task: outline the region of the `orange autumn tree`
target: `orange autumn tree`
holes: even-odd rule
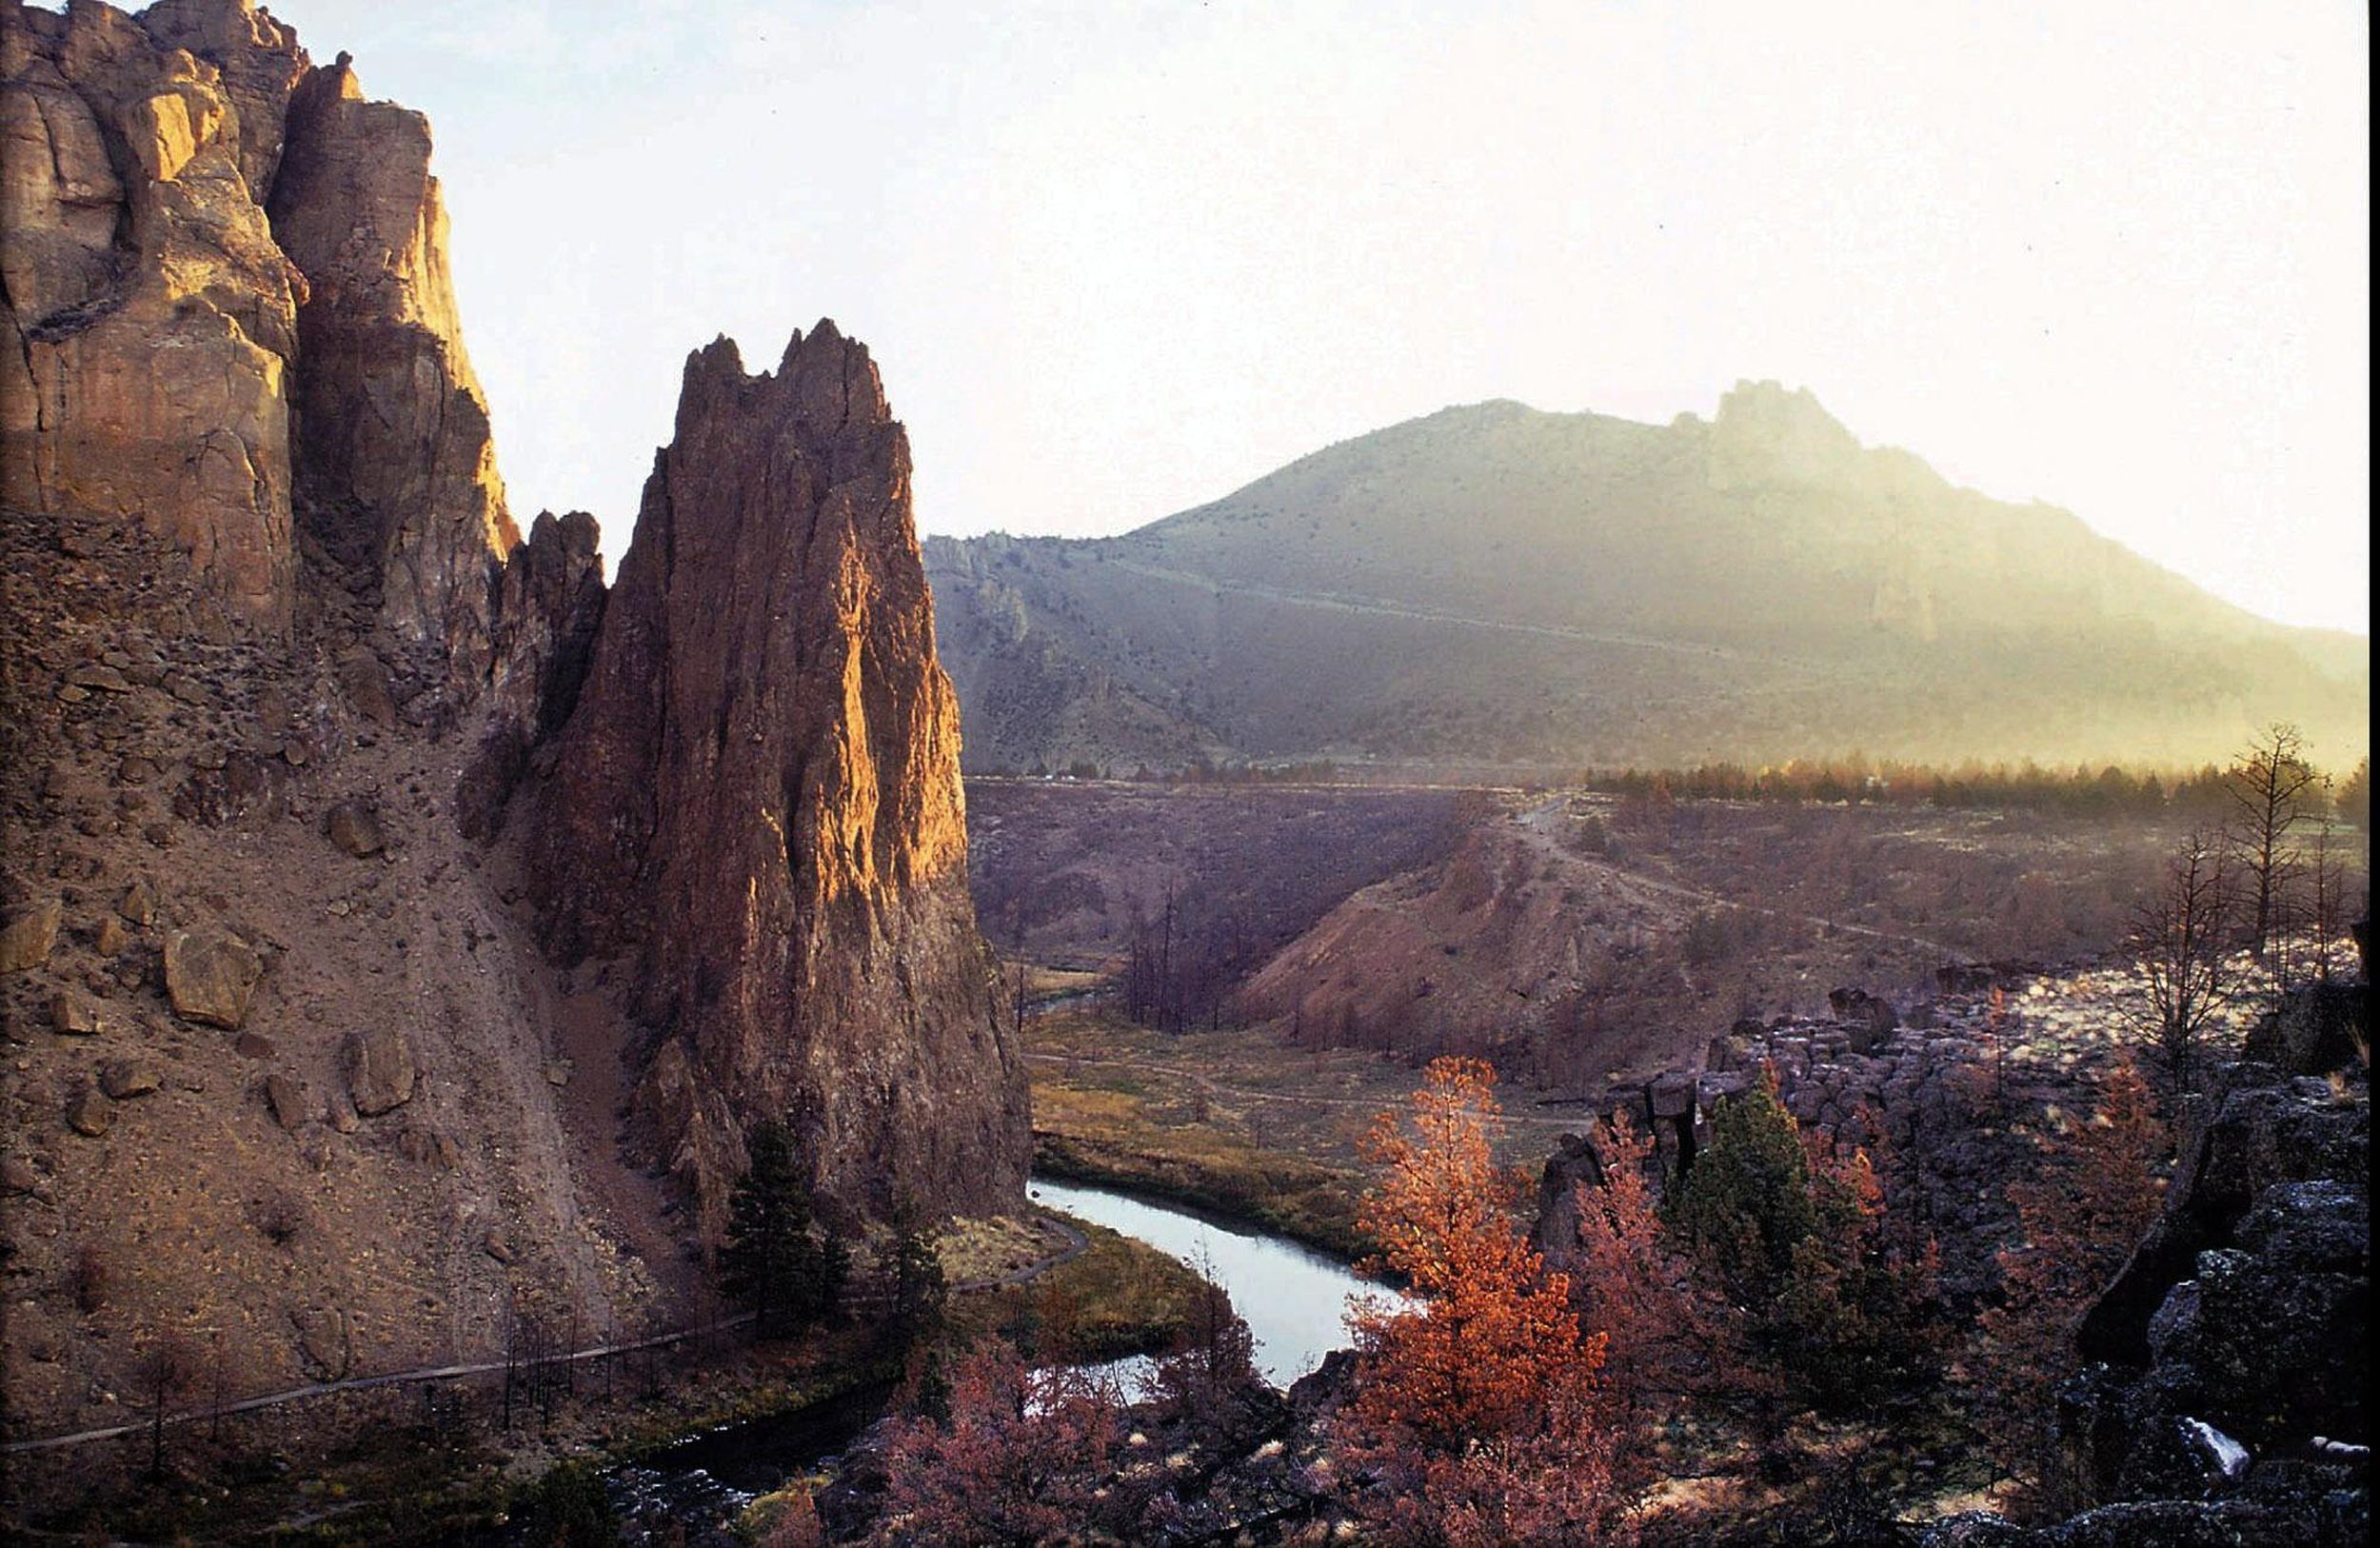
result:
[[[1495,1163],[1489,1135],[1500,1117],[1491,1064],[1473,1059],[1440,1059],[1429,1066],[1407,1109],[1382,1112],[1364,1142],[1364,1155],[1382,1174],[1359,1215],[1363,1229],[1381,1245],[1379,1262],[1411,1281],[1415,1297],[1403,1306],[1374,1300],[1350,1315],[1359,1356],[1357,1392],[1344,1414],[1339,1456],[1352,1483],[1351,1506],[1370,1518],[1380,1541],[1507,1543],[1577,1541],[1613,1517],[1612,1441],[1596,1379],[1607,1348],[1602,1335],[1583,1336],[1570,1302],[1570,1281],[1531,1247],[1519,1214],[1520,1180]]]
[[[2076,1502],[2053,1428],[2055,1394],[2080,1364],[2073,1339],[2077,1320],[2115,1276],[2161,1209],[2163,1186],[2156,1169],[2171,1154],[2170,1133],[2157,1115],[2147,1082],[2128,1057],[2102,1081],[2094,1113],[2046,1151],[2040,1172],[2009,1184],[2005,1194],[2017,1214],[2019,1240],[1996,1255],[2005,1300],[1981,1318],[1982,1369],[1989,1373],[1980,1417],[1996,1459],[2032,1497],[2030,1503],[2053,1514]]]
[[[1669,1238],[1651,1179],[1656,1141],[1621,1109],[1597,1139],[1599,1183],[1577,1183],[1573,1197],[1578,1213],[1578,1240],[1567,1257],[1586,1320],[1608,1340],[1601,1377],[1615,1417],[1633,1434],[1644,1429],[1679,1398],[1718,1386],[1741,1386],[1753,1379],[1742,1367],[1741,1339],[1723,1303],[1696,1280],[1693,1263]]]

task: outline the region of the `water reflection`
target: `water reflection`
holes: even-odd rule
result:
[[[1118,1231],[1197,1266],[1202,1260],[1229,1295],[1256,1339],[1256,1363],[1268,1379],[1284,1387],[1317,1367],[1326,1353],[1350,1343],[1343,1320],[1350,1298],[1371,1294],[1398,1301],[1398,1295],[1355,1275],[1342,1263],[1285,1240],[1206,1221],[1175,1208],[1102,1189],[1035,1179],[1028,1187],[1033,1201]]]

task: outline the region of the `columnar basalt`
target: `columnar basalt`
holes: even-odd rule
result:
[[[988,963],[967,896],[957,703],[933,653],[931,608],[911,518],[908,448],[866,350],[824,323],[791,342],[776,372],[746,376],[735,346],[722,339],[688,359],[673,443],[657,459],[554,775],[542,790],[531,861],[551,947],[565,959],[633,954],[634,1016],[654,1034],[635,1097],[644,1141],[693,1189],[706,1231],[718,1229],[748,1124],[764,1116],[788,1120],[821,1195],[843,1212],[880,1215],[904,1191],[934,1208],[987,1206],[1015,1199],[1028,1156],[1020,1056],[997,1020]]]

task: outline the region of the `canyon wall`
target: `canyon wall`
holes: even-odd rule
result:
[[[663,454],[616,590],[605,587],[594,517],[539,515],[524,540],[507,511],[485,401],[462,344],[428,127],[418,112],[367,99],[347,57],[317,69],[289,30],[243,0],[167,0],[135,16],[86,0],[60,13],[0,0],[0,1251],[10,1304],[0,1344],[10,1418],[33,1434],[124,1420],[139,1351],[177,1333],[210,1347],[233,1395],[490,1355],[524,1326],[649,1329],[684,1323],[698,1303],[689,1228],[716,1231],[748,1122],[790,1117],[837,1221],[882,1214],[903,1192],[930,1213],[1017,1203],[1027,1154],[1021,1065],[1000,1028],[966,889],[956,704],[940,669],[908,501],[908,452],[864,350],[822,326],[771,375],[748,379],[724,342],[694,357],[675,445]],[[690,1222],[649,1161],[671,1161],[699,1207]]]

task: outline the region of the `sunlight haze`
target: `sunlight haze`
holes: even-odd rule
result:
[[[915,449],[919,522],[929,532],[1114,533],[1214,498],[1326,444],[1453,404],[1497,398],[1664,423],[1752,377],[1806,387],[1864,443],[1907,447],[1952,479],[2005,499],[2041,498],[2246,607],[2291,622],[2369,630],[2368,28],[2360,8],[1544,6],[889,7],[287,2],[273,7],[319,60],[349,50],[367,92],[423,109],[437,129],[463,314],[515,511],[591,509],[616,560],[689,349],[726,332],[757,369],[823,315],[871,347]]]

